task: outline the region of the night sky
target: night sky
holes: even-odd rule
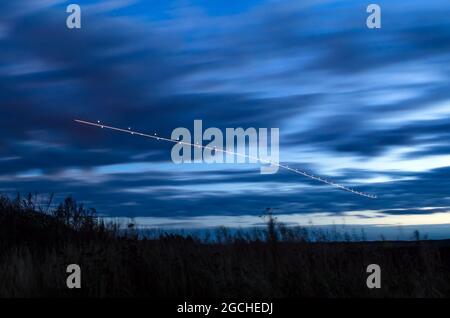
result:
[[[158,217],[161,223],[179,220],[180,227],[192,216],[200,224],[226,224],[231,217],[238,223],[259,216],[266,207],[273,207],[290,222],[369,224],[418,225],[450,223],[450,6],[449,0],[407,1],[375,1],[382,7],[382,29],[367,29],[367,1],[246,1],[206,0],[184,1],[123,0],[99,1],[20,0],[0,2],[0,192],[11,195],[21,192],[55,193],[57,200],[70,195],[106,216]],[[283,170],[276,174],[261,175],[257,164],[191,164],[175,165],[170,158],[171,144],[80,125],[74,122],[75,117],[169,137],[173,129],[180,127],[193,128],[193,120],[201,119],[205,127],[280,128],[280,162],[379,196],[373,199],[357,196]],[[77,2],[82,8],[82,29],[67,29],[66,5]]]

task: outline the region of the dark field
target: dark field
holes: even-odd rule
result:
[[[140,239],[132,227],[126,234],[112,225],[106,225],[98,221],[93,210],[87,210],[68,199],[56,209],[35,206],[31,198],[11,200],[4,197],[0,199],[0,297],[130,297],[137,296],[166,298],[183,297],[240,297],[257,298],[312,297],[450,297],[450,241],[378,242],[358,242],[350,238],[345,242],[330,242],[326,235],[311,242],[309,232],[303,228],[289,228],[277,223],[272,216],[267,215],[267,228],[244,233],[222,229],[215,233],[215,241],[162,233],[152,238]],[[82,288],[69,290],[66,286],[66,266],[73,263],[81,265],[82,274]],[[368,289],[366,285],[366,267],[374,263],[380,265],[382,270],[382,289]]]

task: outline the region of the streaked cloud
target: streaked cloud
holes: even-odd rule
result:
[[[56,192],[61,196],[69,194],[87,202],[94,202],[99,211],[116,216],[128,213],[131,207],[134,214],[160,217],[216,215],[258,215],[268,206],[278,207],[283,213],[311,217],[316,213],[345,215],[350,211],[381,211],[389,223],[427,222],[422,215],[431,214],[433,220],[446,221],[447,211],[424,210],[425,207],[449,207],[450,127],[450,24],[445,8],[450,8],[447,0],[410,1],[407,7],[391,1],[379,1],[384,11],[382,30],[375,31],[365,28],[366,6],[359,1],[248,1],[231,4],[227,1],[105,1],[79,1],[83,9],[83,28],[73,33],[65,27],[65,1],[25,1],[0,4],[3,19],[0,23],[0,125],[2,132],[0,143],[0,188],[9,192]],[[74,118],[86,118],[167,136],[178,126],[191,127],[194,119],[202,119],[206,125],[217,127],[279,127],[281,134],[281,161],[379,196],[378,201],[359,198],[285,172],[270,176],[260,176],[255,165],[174,165],[170,160],[170,145],[79,126],[72,122]],[[360,213],[351,217],[364,223],[371,219]]]

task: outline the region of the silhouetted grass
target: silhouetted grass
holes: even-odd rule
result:
[[[224,227],[214,232],[214,238],[185,236],[160,232],[146,238],[140,238],[134,230],[123,232],[117,226],[101,222],[95,215],[95,211],[84,208],[69,198],[56,208],[36,206],[31,195],[24,199],[19,197],[13,200],[0,196],[0,297],[38,297],[49,296],[64,297],[83,296],[94,297],[139,296],[162,297],[450,297],[450,245],[448,241],[381,242],[356,242],[351,235],[334,232],[316,232],[299,227],[287,227],[277,223],[271,213],[267,214],[267,228],[232,232]],[[73,263],[80,264],[82,271],[82,289],[70,291],[66,286],[66,266]],[[373,263],[379,264],[382,269],[382,289],[371,290],[366,287],[366,266]],[[331,242],[339,238],[342,242]]]

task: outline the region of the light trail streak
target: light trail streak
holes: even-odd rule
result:
[[[378,197],[375,195],[355,190],[346,186],[342,185],[321,177],[313,175],[304,171],[298,169],[292,168],[287,165],[281,164],[270,160],[262,159],[258,157],[248,155],[234,152],[219,148],[200,145],[167,138],[161,137],[156,134],[152,135],[132,130],[130,128],[126,129],[105,125],[98,121],[97,123],[83,120],[75,119],[75,122],[82,124],[111,130],[154,139],[160,141],[164,141],[186,145],[228,154],[243,157],[249,159],[255,160],[258,162],[273,165],[278,167],[295,173],[311,179],[334,187],[357,195],[373,199]]]

